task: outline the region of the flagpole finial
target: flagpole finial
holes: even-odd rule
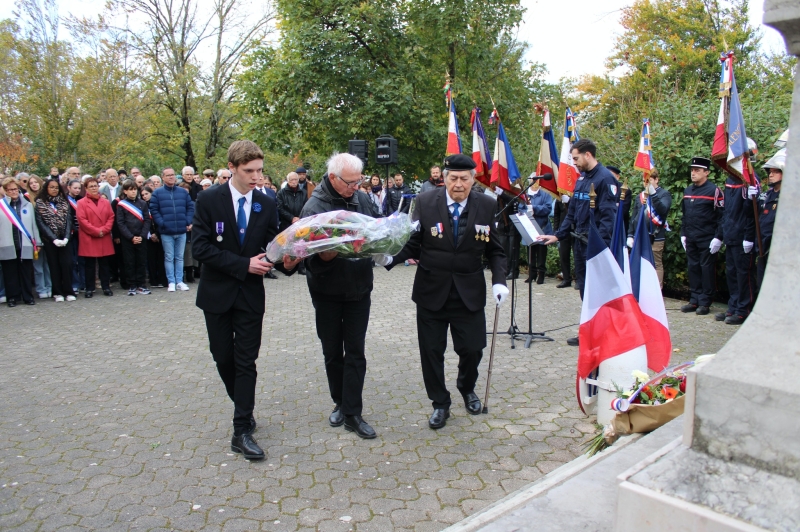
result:
[[[596,206],[596,200],[597,194],[595,191],[594,183],[593,182],[590,186],[590,190],[589,194],[590,200],[590,208],[595,210]]]
[[[620,197],[620,201],[624,201],[626,197],[629,190],[628,183],[628,177],[626,176],[623,183],[621,187]]]

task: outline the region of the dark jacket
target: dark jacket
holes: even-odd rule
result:
[[[164,185],[153,192],[150,202],[150,208],[153,218],[159,229],[159,234],[170,235],[179,235],[187,232],[186,227],[192,224],[194,212],[194,203],[186,190],[176,185],[172,187]]]
[[[646,211],[648,231],[655,241],[662,241],[666,239],[667,225],[667,216],[672,204],[672,195],[665,189],[660,187],[656,189],[655,194],[649,197],[649,202],[653,209],[645,207]],[[647,204],[647,198],[642,191],[633,200],[632,204],[633,208],[628,230],[628,236],[633,238],[638,223],[638,219],[641,208]],[[651,211],[655,211],[655,216]]]
[[[277,198],[277,206],[279,215],[280,227],[280,231],[290,226],[294,217],[300,217],[303,207],[307,201],[306,189],[299,187],[293,190],[288,185],[278,191]]]
[[[771,186],[767,192],[762,193],[759,198],[759,216],[760,228],[764,252],[768,252],[771,241],[777,208],[778,206],[780,191],[776,191]]]
[[[724,213],[722,223],[723,242],[726,246],[735,245],[741,246],[743,241],[755,242],[755,218],[752,200],[747,197],[747,186],[738,179],[728,176],[725,186],[724,199]]]
[[[536,194],[530,195],[531,207],[534,218],[537,223],[546,235],[553,235],[553,229],[550,220],[550,214],[553,207],[553,197],[544,189],[540,187]]]
[[[561,225],[556,231],[556,235],[560,240],[569,235],[570,227],[574,224],[576,234],[588,234],[590,219],[590,197],[591,185],[594,185],[595,195],[594,222],[603,240],[608,244],[611,240],[616,213],[620,185],[611,172],[599,162],[591,171],[582,173],[576,184],[572,199],[568,203],[567,215]]]
[[[681,236],[685,236],[688,241],[693,241],[704,245],[714,238],[722,239],[722,231],[721,222],[723,217],[724,205],[723,195],[717,186],[708,179],[704,184],[699,186],[692,184],[685,189],[682,204],[682,216]]]
[[[405,247],[394,258],[388,269],[403,263],[408,259],[419,259],[412,292],[412,300],[420,306],[431,311],[438,311],[444,306],[451,291],[454,286],[464,305],[473,312],[483,308],[486,304],[486,288],[483,270],[482,257],[486,254],[492,273],[492,283],[505,285],[506,269],[506,257],[494,227],[496,202],[488,196],[473,190],[467,198],[465,226],[459,223],[459,234],[464,227],[464,233],[455,247],[450,213],[447,204],[445,187],[441,187],[436,191],[418,195],[415,207],[415,216],[420,222],[419,231],[414,232]],[[489,241],[477,238],[476,225],[489,227]],[[438,238],[438,230],[432,231],[439,223],[444,230],[443,238]]]
[[[128,200],[122,200],[117,204],[116,213],[116,224],[118,228],[120,236],[123,240],[131,241],[134,237],[138,236],[146,241],[150,228],[151,221],[147,203],[138,198],[131,202]],[[143,218],[142,221],[120,204],[124,201],[128,205],[132,204],[141,211]]]
[[[242,294],[254,312],[263,314],[265,310],[265,296],[262,276],[248,272],[251,257],[261,254],[263,249],[278,233],[277,206],[271,198],[257,191],[253,190],[251,211],[243,246],[239,244],[236,221],[229,184],[198,193],[197,208],[192,223],[192,257],[203,264],[196,302],[199,308],[212,313],[223,313],[228,311],[236,300],[238,293]],[[217,240],[216,225],[220,221],[223,225],[222,241]],[[291,276],[294,270],[287,272],[280,263],[275,268]]]
[[[192,180],[190,184],[190,189],[189,194],[193,201],[196,201],[198,193],[203,191],[202,185],[201,185],[196,181]]]
[[[369,295],[373,288],[373,271],[371,258],[358,259],[337,257],[329,261],[323,261],[317,254],[305,259],[307,282],[312,299],[320,301],[358,301]],[[330,211],[343,210],[357,212],[374,217],[378,217],[374,204],[364,192],[358,190],[349,198],[344,198],[334,190],[326,176],[320,185],[316,187],[311,197],[304,206],[301,213],[302,218]]]
[[[393,185],[387,192],[387,208],[385,213],[387,216],[397,211],[402,199],[402,195],[408,195],[413,194],[412,190],[405,183],[400,189]],[[401,212],[408,213],[409,211],[410,202],[407,198],[403,203]]]
[[[72,238],[73,224],[73,210],[67,201],[66,204],[66,208],[69,209],[63,234],[57,234],[46,224],[43,221],[39,215],[39,200],[38,198],[34,209],[36,222],[39,230],[40,237],[45,241],[52,243],[54,240],[66,238]],[[46,200],[42,199],[43,203]]]

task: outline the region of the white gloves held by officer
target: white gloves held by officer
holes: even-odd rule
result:
[[[681,236],[681,241],[684,251],[686,251],[686,245],[687,240],[685,236]]]
[[[509,289],[505,285],[501,284],[493,284],[492,289],[493,296],[495,303],[498,307],[504,302],[507,297],[509,293]]]
[[[753,186],[749,186],[748,189],[748,198],[752,200],[753,199],[757,197],[759,195],[759,191],[758,187]]]
[[[711,242],[709,246],[710,253],[712,254],[716,254],[720,249],[722,245],[722,241],[716,238],[714,238]]]
[[[743,240],[743,249],[745,253],[750,253],[754,247],[754,243],[745,240],[744,242]]]
[[[565,194],[561,196],[562,203],[566,204],[567,203],[570,201],[570,196]]]
[[[632,248],[634,243],[634,238],[632,237],[628,237],[626,242],[627,246],[627,247]]]
[[[371,256],[376,264],[376,265],[383,266],[387,266],[391,265],[393,261],[393,257],[388,254],[375,254]]]

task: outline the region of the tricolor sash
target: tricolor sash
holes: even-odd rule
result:
[[[19,217],[16,212],[10,205],[7,199],[0,200],[0,209],[14,226],[28,238],[35,250],[37,246],[36,242]]]
[[[67,195],[67,198],[69,202],[73,209],[77,210],[77,200],[71,196]]]
[[[658,214],[652,206],[652,201],[649,195],[645,198],[645,191],[640,194],[640,200],[641,204],[646,206],[646,213],[651,223],[652,223],[658,227],[664,227],[665,223]]]
[[[141,210],[133,204],[127,200],[123,200],[118,203],[118,207],[122,207],[136,217],[138,220],[143,221],[143,215]]]

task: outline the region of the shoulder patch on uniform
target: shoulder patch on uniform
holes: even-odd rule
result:
[[[617,192],[617,186],[613,184],[610,184],[609,187],[610,190],[612,195],[615,196],[616,196]]]

